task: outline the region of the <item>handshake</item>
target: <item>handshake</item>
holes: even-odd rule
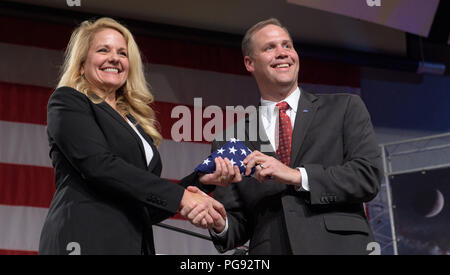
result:
[[[252,152],[245,146],[243,142],[236,139],[233,139],[214,152],[194,170],[199,173],[199,179],[202,184],[207,185],[225,186],[242,181],[243,176],[252,176],[260,182],[270,179],[282,184],[293,185],[297,187],[301,186],[302,179],[300,171],[290,167],[273,157],[264,154],[256,150]],[[213,229],[216,233],[220,233],[225,229],[226,223],[226,212],[223,205],[198,189],[197,187],[190,186],[185,190],[180,207],[180,214],[196,226],[204,228]]]
[[[225,228],[226,224],[226,211],[223,205],[219,202],[203,192],[198,188],[194,186],[188,186],[183,195],[180,205],[180,214],[191,222],[195,226],[207,229],[211,229],[218,233],[222,232]],[[223,159],[219,157],[214,160],[216,167],[214,173],[200,175],[199,179],[202,184],[211,185],[225,186],[232,182],[238,182],[242,180],[242,176],[237,166],[233,166],[228,158]]]

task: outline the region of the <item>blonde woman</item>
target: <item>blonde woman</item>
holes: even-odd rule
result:
[[[47,132],[50,146],[50,155],[55,171],[56,192],[52,201],[42,230],[39,247],[39,254],[155,254],[151,225],[171,216],[180,210],[188,214],[192,224],[209,228],[214,221],[226,216],[222,205],[198,191],[191,192],[185,189],[187,180],[181,180],[181,186],[159,177],[162,169],[161,160],[156,146],[161,142],[162,138],[156,127],[154,112],[149,106],[153,99],[144,77],[142,60],[136,42],[127,28],[110,18],[102,18],[95,21],[84,21],[73,33],[66,51],[64,67],[58,86],[48,102]],[[228,176],[228,171],[218,172]]]

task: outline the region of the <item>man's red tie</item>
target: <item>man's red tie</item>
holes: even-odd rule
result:
[[[292,131],[293,133],[290,117],[286,113],[286,111],[289,107],[288,103],[284,101],[276,104],[279,110],[279,144],[276,152],[281,162],[288,166],[290,165],[291,146],[292,140]]]

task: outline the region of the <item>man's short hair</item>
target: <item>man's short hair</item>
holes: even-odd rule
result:
[[[279,27],[283,29],[288,35],[291,40],[293,40],[292,39],[287,29],[282,25],[278,19],[274,18],[271,18],[266,20],[257,23],[247,30],[242,41],[241,48],[243,56],[251,56],[253,52],[252,44],[252,40],[253,34],[268,25],[274,25]]]

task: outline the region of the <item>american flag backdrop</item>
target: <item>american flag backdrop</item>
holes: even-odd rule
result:
[[[0,254],[37,254],[40,232],[55,189],[53,170],[48,154],[48,145],[46,133],[46,108],[48,99],[58,80],[60,66],[63,60],[63,53],[74,26],[12,17],[0,16],[0,51],[2,55],[0,63]],[[180,119],[171,117],[171,110],[180,104],[186,106],[194,113],[194,98],[202,98],[203,108],[210,105],[216,105],[220,107],[241,105],[246,106],[259,103],[259,96],[255,81],[245,70],[239,48],[203,44],[184,40],[166,39],[137,35],[136,39],[145,59],[146,75],[156,100],[154,104],[164,139],[159,149],[163,163],[162,177],[176,181],[192,172],[211,152],[207,140],[174,142],[171,135],[172,125]],[[303,58],[300,45],[296,45],[301,59],[300,76],[301,87],[311,92],[341,92],[360,93],[360,82],[359,67]],[[209,241],[154,226],[156,252],[163,254],[218,254]],[[207,235],[207,230],[194,228],[188,221],[176,216],[163,222]],[[204,125],[210,119],[205,118],[201,121]]]

